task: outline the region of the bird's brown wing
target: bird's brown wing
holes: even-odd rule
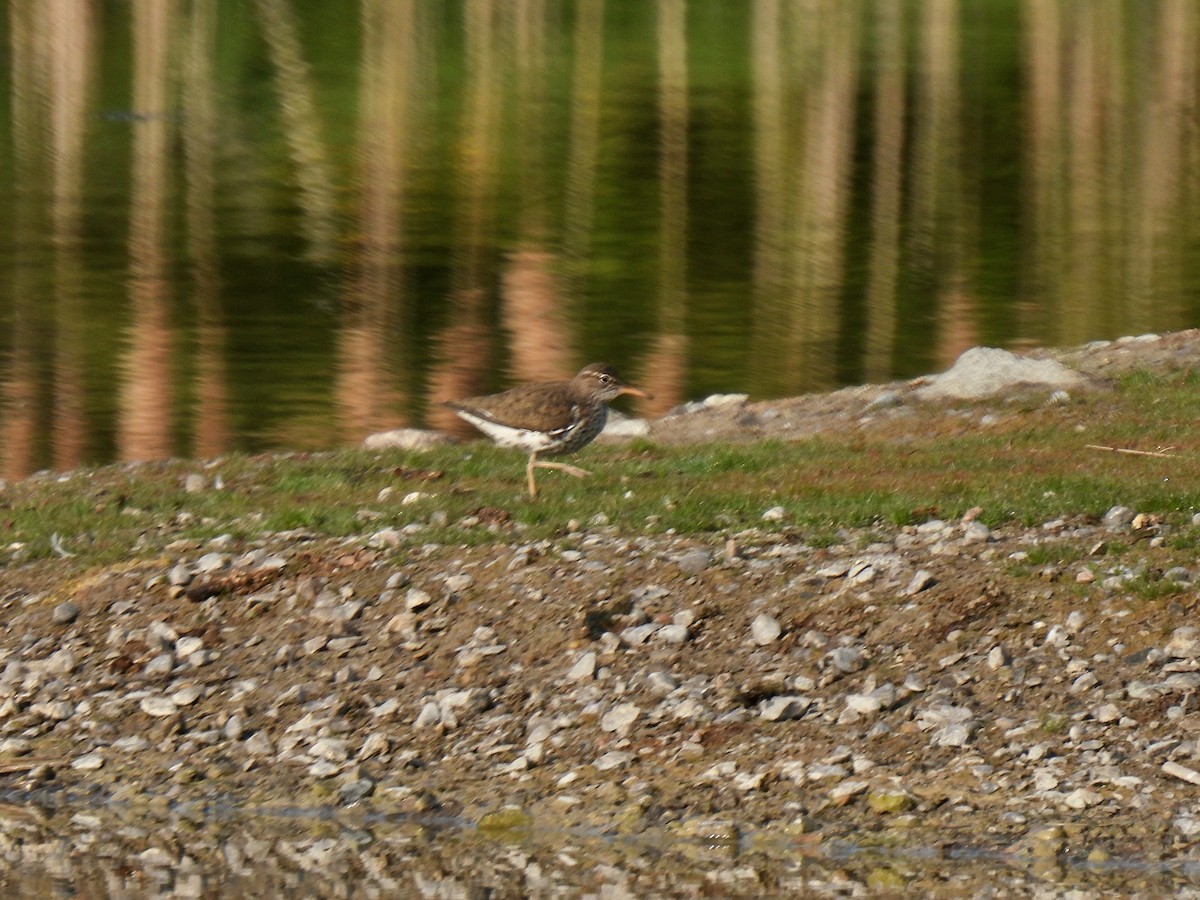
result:
[[[468,410],[510,427],[547,432],[557,430],[569,424],[575,416],[574,403],[565,388],[565,384],[548,383],[522,386],[498,394],[465,400],[450,406]]]

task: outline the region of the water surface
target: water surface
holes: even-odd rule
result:
[[[405,0],[106,0],[9,2],[0,25],[0,205],[0,444],[6,477],[106,460],[352,445],[368,432],[400,425],[455,426],[436,401],[572,373],[585,362],[605,359],[657,396],[638,411],[651,416],[710,391],[776,396],[936,371],[971,345],[1063,344],[1200,325],[1197,107],[1200,6],[1181,0],[1118,4],[919,0],[909,3],[827,0],[688,3],[683,0],[461,0],[439,4]]]

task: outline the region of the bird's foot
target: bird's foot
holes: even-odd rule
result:
[[[593,475],[593,473],[575,466],[563,463],[538,460],[533,464],[537,467],[552,468],[564,472],[574,477],[581,478]]]

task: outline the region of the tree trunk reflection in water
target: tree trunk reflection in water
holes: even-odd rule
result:
[[[183,66],[183,96],[187,115],[183,118],[184,159],[186,179],[186,204],[187,250],[190,264],[194,306],[197,322],[193,453],[205,459],[217,456],[230,448],[225,357],[227,336],[221,306],[221,287],[216,236],[216,218],[214,208],[216,193],[216,144],[219,125],[216,114],[214,63],[217,32],[216,0],[193,0],[188,21]]]
[[[1032,343],[1052,339],[1058,311],[1063,304],[1061,270],[1065,257],[1065,200],[1066,172],[1063,98],[1062,5],[1041,0],[1025,0],[1022,7],[1023,19],[1025,81],[1028,86],[1027,112],[1023,145],[1025,176],[1023,187],[1028,218],[1023,224],[1030,236],[1023,244],[1021,295],[1018,301],[1019,331]]]
[[[439,358],[430,375],[430,396],[433,403],[473,395],[483,389],[490,363],[492,346],[487,318],[493,289],[492,273],[496,207],[496,185],[499,145],[499,101],[502,82],[497,61],[494,0],[466,0],[467,95],[460,132],[459,176],[462,193],[457,214],[451,293],[449,300],[449,323],[438,338]],[[448,409],[432,405],[429,419],[434,426],[458,434],[469,434],[474,430]]]
[[[1146,121],[1133,131],[1138,162],[1136,177],[1138,186],[1134,194],[1133,227],[1129,242],[1130,302],[1126,306],[1129,322],[1161,330],[1176,329],[1186,324],[1181,301],[1185,293],[1183,263],[1192,229],[1184,202],[1185,129],[1195,127],[1197,71],[1197,5],[1191,0],[1164,0],[1159,6],[1146,87],[1149,96],[1137,104]]]
[[[604,30],[604,0],[579,0],[575,5],[575,26],[573,31],[574,67],[571,87],[568,155],[565,174],[565,203],[563,233],[564,270],[567,282],[566,295],[572,303],[577,303],[586,287],[586,270],[590,252],[593,227],[600,125],[601,80]]]
[[[173,5],[153,0],[135,0],[133,7],[134,51],[134,143],[129,248],[130,280],[129,288],[133,314],[120,403],[119,451],[123,460],[143,460],[165,457],[171,452],[172,338],[169,322],[166,217],[168,199],[169,130],[173,127],[168,114],[168,94]]]
[[[867,331],[865,346],[865,376],[868,381],[881,382],[891,378],[896,325],[897,281],[900,249],[902,158],[905,135],[906,108],[903,9],[899,2],[881,2],[874,5],[876,29],[876,77],[874,95],[871,224],[866,301]]]
[[[783,26],[781,0],[755,0],[752,12],[752,38],[750,51],[753,68],[755,223],[751,340],[754,358],[764,361],[750,373],[755,394],[773,397],[782,388],[783,380],[779,367],[764,362],[782,358],[784,347],[782,322],[786,320],[790,293],[791,269],[788,263],[788,159],[785,129],[785,88],[787,77],[781,43]]]
[[[546,0],[516,0],[514,11],[516,79],[516,114],[519,198],[517,247],[505,259],[501,297],[503,322],[509,337],[510,375],[517,382],[547,381],[570,377],[575,367],[561,290],[555,271],[556,258],[547,247],[548,174],[546,162],[545,134],[549,110],[546,104]]]
[[[919,30],[918,83],[914,113],[914,139],[909,268],[913,276],[911,312],[925,328],[914,331],[925,344],[929,328],[937,335],[934,365],[945,367],[973,343],[977,330],[972,289],[966,268],[965,233],[967,211],[961,155],[960,10],[957,0],[930,0],[922,5],[923,22]]]
[[[416,40],[418,4],[411,0],[361,0],[364,47],[361,60],[357,196],[361,240],[348,283],[344,286],[337,349],[336,407],[343,441],[357,441],[367,434],[404,424],[406,403],[400,373],[407,369],[402,357],[394,362],[392,352],[405,321],[404,256],[405,225],[404,202],[407,195],[409,150],[416,123],[414,72],[424,60]]]
[[[49,22],[49,65],[52,142],[52,226],[54,265],[54,292],[56,315],[52,452],[54,465],[61,470],[76,467],[85,462],[88,442],[84,405],[84,321],[83,299],[84,271],[82,240],[84,150],[90,85],[93,18],[90,4],[79,0],[51,0],[38,6]]]
[[[1099,52],[1098,17],[1103,14],[1100,6],[1074,6],[1071,53],[1068,63],[1068,93],[1066,105],[1068,128],[1067,231],[1064,288],[1064,308],[1061,312],[1055,337],[1056,342],[1073,343],[1083,339],[1093,319],[1103,320],[1103,296],[1107,293],[1101,257],[1104,250],[1103,158],[1104,138],[1104,95],[1102,70],[1104,63]]]
[[[294,12],[286,0],[256,0],[256,6],[272,61],[284,127],[284,135],[287,139],[299,189],[298,201],[303,214],[302,227],[307,241],[306,257],[317,265],[330,265],[335,259],[337,234],[335,187],[328,152],[321,137],[311,71],[302,51]]]
[[[3,418],[2,447],[5,478],[22,478],[33,469],[37,455],[36,440],[40,408],[38,383],[39,335],[35,252],[41,227],[36,187],[41,177],[40,156],[44,86],[40,80],[38,42],[44,39],[39,22],[40,5],[14,2],[8,6],[11,50],[11,95],[14,165],[14,178],[24,189],[15,193],[10,216],[15,245],[13,277],[11,281],[11,344],[3,385]]]
[[[642,381],[654,399],[638,401],[638,408],[644,415],[659,416],[682,401],[687,350],[685,327],[687,310],[686,259],[688,228],[687,191],[688,159],[687,146],[688,116],[686,7],[684,0],[658,0],[659,104],[660,151],[659,164],[660,225],[659,230],[659,269],[656,334]]]
[[[796,297],[791,313],[785,387],[789,392],[830,387],[834,376],[844,272],[851,175],[854,161],[854,127],[860,70],[861,8],[857,0],[816,0],[805,4],[805,13],[797,23],[802,49],[806,54],[803,129],[796,143],[802,149],[796,195],[797,238],[793,248],[796,271]]]

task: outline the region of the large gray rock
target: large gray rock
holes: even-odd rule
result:
[[[964,352],[949,370],[932,378],[929,383],[916,390],[916,395],[923,400],[957,399],[966,400],[988,397],[1017,386],[1034,386],[1051,390],[1067,390],[1085,387],[1089,382],[1084,375],[1053,360],[1024,358],[998,348],[977,347]]]

